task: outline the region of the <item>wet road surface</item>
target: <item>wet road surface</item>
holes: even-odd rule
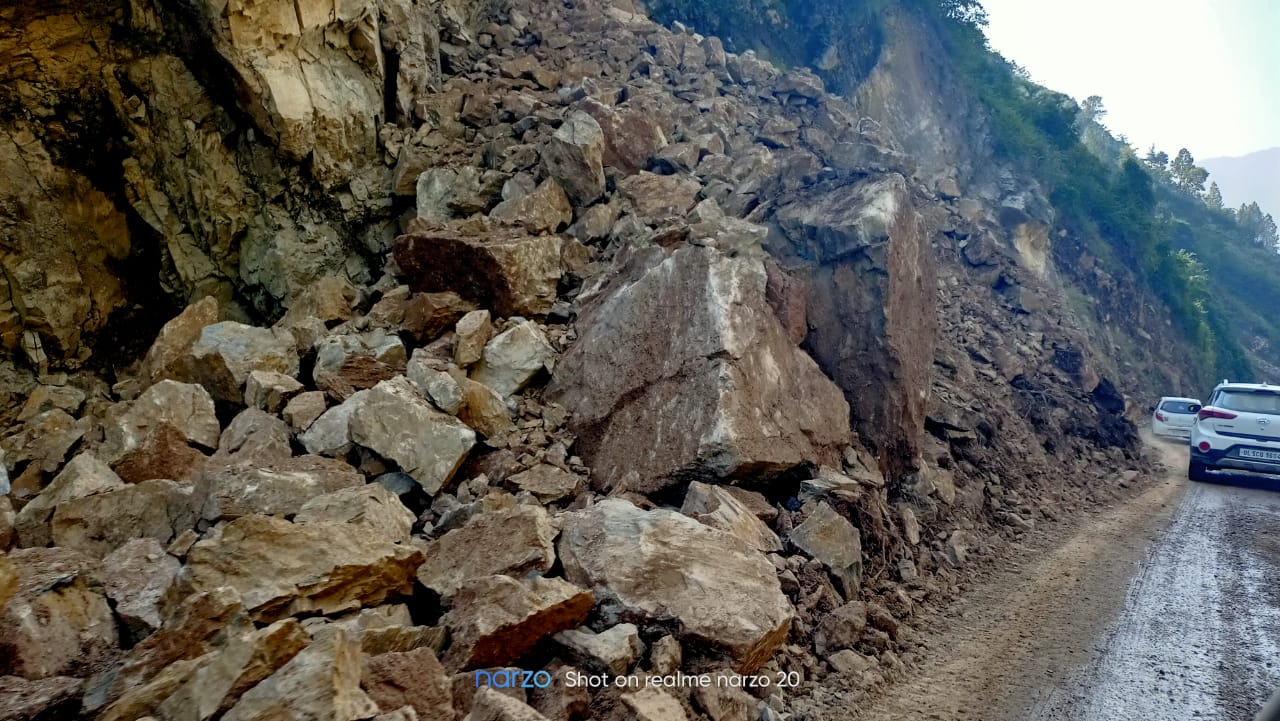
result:
[[[929,661],[866,703],[844,705],[833,698],[814,716],[824,721],[853,718],[862,721],[954,720],[1011,721],[1249,721],[1280,683],[1280,483],[1273,481],[1262,487],[1191,483],[1185,478],[1186,448],[1151,440],[1148,447],[1162,458],[1169,472],[1142,490],[1102,512],[1084,515],[1075,525],[1029,543],[948,609],[929,639]]]
[[[1066,687],[1055,691],[1038,718],[1089,721],[1120,719],[1202,719],[1206,721],[1249,721],[1280,682],[1280,489],[1239,485],[1190,484],[1169,526],[1130,585],[1120,617],[1104,641],[1100,656]],[[1248,479],[1236,478],[1231,483],[1245,483]]]

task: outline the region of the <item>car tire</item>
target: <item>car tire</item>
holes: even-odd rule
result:
[[[1209,481],[1208,471],[1209,469],[1204,463],[1193,460],[1190,460],[1188,468],[1188,476],[1189,480],[1197,482],[1205,482]]]

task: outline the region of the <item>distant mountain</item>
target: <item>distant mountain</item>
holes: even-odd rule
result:
[[[1256,201],[1262,209],[1280,219],[1280,146],[1239,157],[1217,158],[1204,161],[1200,164],[1210,172],[1210,180],[1218,183],[1227,206],[1238,208],[1243,203]]]

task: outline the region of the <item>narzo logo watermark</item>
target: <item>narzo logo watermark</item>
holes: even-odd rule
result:
[[[488,687],[498,689],[509,689],[518,688],[529,689],[533,688],[544,689],[550,687],[552,683],[552,677],[550,673],[544,670],[534,671],[515,669],[502,669],[493,671],[476,671],[475,676],[475,688]]]

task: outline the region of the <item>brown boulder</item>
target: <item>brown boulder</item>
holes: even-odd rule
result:
[[[548,178],[532,191],[499,203],[488,215],[491,220],[510,225],[517,225],[534,234],[559,232],[573,221],[573,207],[563,188],[555,180]]]
[[[482,513],[473,517],[462,528],[454,529],[424,546],[424,561],[417,571],[417,580],[447,600],[453,597],[468,580],[499,574],[522,577],[532,572],[541,573],[548,571],[555,562],[554,540],[558,531],[547,512],[542,507],[517,505],[504,510]]]
[[[58,676],[37,680],[29,680],[16,676],[0,676],[0,721],[55,721],[59,719],[77,718],[80,708],[80,693],[84,682],[80,679]]]
[[[588,206],[605,192],[605,176],[603,168],[603,157],[605,141],[601,127],[592,116],[584,112],[575,110],[570,112],[542,151],[542,159],[549,176],[557,180],[575,206]]]
[[[256,514],[292,517],[309,501],[323,494],[351,487],[363,487],[364,479],[359,472],[344,461],[316,456],[300,456],[268,461],[254,458],[243,461],[224,464],[211,464],[201,479],[200,488],[203,503],[201,517],[210,522],[229,520]]]
[[[773,565],[760,553],[730,534],[703,525],[681,514],[663,510],[643,511],[623,499],[606,499],[585,510],[563,515],[564,528],[557,547],[568,580],[595,591],[604,617],[642,624],[674,624],[687,647],[701,648],[713,655],[727,656],[742,674],[757,670],[785,640],[795,611],[781,591]]]
[[[476,303],[465,300],[456,291],[417,293],[410,298],[405,305],[403,327],[418,343],[427,343],[435,340],[446,331],[454,326],[457,321],[467,313],[477,310]]]
[[[341,633],[316,641],[296,655],[273,674],[246,692],[223,717],[223,721],[270,721],[280,719],[323,719],[331,721],[355,721],[377,715],[379,708],[360,687],[363,657],[359,642]]]
[[[294,518],[296,523],[344,523],[356,526],[368,537],[393,542],[408,542],[416,517],[400,500],[398,496],[379,483],[371,483],[344,488],[314,497],[305,503]]]
[[[361,686],[381,709],[395,709],[407,706],[412,707],[420,721],[453,721],[456,717],[453,705],[451,678],[429,647],[403,653],[390,653],[365,658]]]
[[[118,637],[115,622],[106,599],[90,588],[88,574],[93,561],[74,550],[61,548],[18,549],[7,556],[19,581],[13,595],[0,609],[0,676],[17,675],[32,680],[61,676],[83,677],[110,663],[118,653]],[[0,566],[0,587],[3,583],[4,569]]]
[[[104,558],[99,576],[107,597],[113,602],[115,613],[126,630],[136,639],[146,636],[160,627],[162,621],[161,600],[175,581],[181,567],[177,559],[167,554],[164,547],[153,538],[141,538],[128,542]]]
[[[397,238],[394,249],[394,258],[413,291],[433,293],[454,291],[466,299],[490,308],[500,316],[543,315],[549,311],[556,298],[557,286],[563,273],[562,252],[563,239],[558,236],[531,236],[508,230],[494,230],[485,235],[470,237],[448,233],[416,233]],[[458,319],[455,315],[444,327],[449,327]]]
[[[141,369],[140,376],[147,384],[153,384],[165,378],[189,383],[194,379],[191,351],[205,327],[218,322],[219,308],[216,298],[209,296],[187,306],[182,312],[164,325],[145,357]]]
[[[572,413],[571,429],[579,435],[579,446],[598,483],[646,492],[667,486],[686,473],[725,478],[777,474],[804,462],[835,462],[849,435],[849,409],[838,389],[803,351],[792,344],[765,299],[766,274],[761,260],[744,257],[731,258],[706,247],[683,247],[666,256],[659,247],[635,254],[612,282],[582,311],[577,324],[579,339],[558,360],[546,396]]]
[[[681,512],[711,527],[730,533],[757,550],[767,553],[782,551],[782,543],[775,533],[759,519],[745,503],[725,489],[695,481],[691,483],[681,508]]]
[[[267,516],[246,516],[228,523],[220,536],[199,541],[189,552],[184,590],[197,593],[228,585],[238,591],[251,615],[258,621],[272,621],[292,615],[315,612],[332,614],[378,604],[393,596],[410,594],[414,572],[423,559],[420,550],[366,537],[357,526],[333,523],[297,524]]]
[[[114,464],[130,452],[142,446],[147,437],[154,429],[163,424],[172,426],[184,442],[191,443],[210,449],[217,449],[221,428],[217,418],[213,399],[202,386],[169,380],[163,380],[149,388],[132,403],[113,406],[108,412],[105,424],[105,440],[100,452],[106,463]]]
[[[703,185],[695,178],[688,176],[671,175],[667,176],[642,172],[623,179],[618,185],[618,189],[622,196],[631,202],[640,218],[655,221],[671,218],[682,218],[692,210],[697,201],[697,196]]]
[[[16,516],[14,526],[19,545],[26,547],[37,547],[49,545],[51,539],[49,523],[58,505],[71,500],[123,488],[124,483],[113,470],[91,453],[85,452],[74,457],[43,491],[23,507]]]
[[[659,124],[642,112],[628,109],[616,110],[594,100],[583,100],[581,108],[595,119],[603,131],[605,142],[603,165],[614,167],[629,175],[645,169],[653,156],[668,143]]]
[[[441,620],[450,630],[452,642],[445,658],[446,666],[455,669],[473,669],[508,665],[520,659],[545,637],[582,625],[595,602],[591,593],[560,579],[535,577],[520,580],[497,575],[474,579],[463,585],[454,599],[454,606]]]
[[[935,267],[929,232],[915,206],[906,180],[895,174],[821,192],[806,191],[780,206],[773,219],[790,247],[787,254],[803,262],[818,264],[809,273],[807,315],[810,330],[806,347],[856,407],[857,432],[876,447],[892,476],[908,471],[920,452],[928,399],[929,376],[933,363],[937,332]]]
[[[208,459],[201,451],[189,445],[179,430],[167,423],[149,429],[142,435],[136,437],[133,447],[113,462],[112,467],[122,480],[128,483],[138,483],[149,480],[166,479],[185,481],[194,480],[203,468]]]
[[[125,486],[119,489],[60,503],[52,517],[51,534],[54,545],[77,549],[86,554],[100,558],[123,545],[127,541],[138,538],[152,538],[165,545],[186,530],[194,528],[199,512],[192,487],[163,478]]]

